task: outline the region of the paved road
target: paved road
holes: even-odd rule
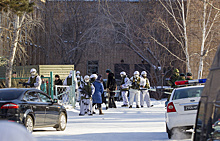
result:
[[[134,108],[131,109],[119,106],[123,103],[119,102],[117,104],[118,108],[103,110],[104,115],[98,115],[98,114],[91,116],[86,115],[84,116],[78,116],[79,112],[79,106],[76,107],[76,109],[68,109],[68,123],[67,127],[65,131],[59,131],[59,132],[52,128],[48,128],[36,129],[33,133],[34,137],[39,141],[88,141],[86,140],[93,141],[150,141],[154,140],[157,141],[161,141],[168,140],[167,135],[165,131],[165,125],[164,120],[165,122],[164,114],[165,110],[164,105],[164,101],[153,101],[154,107],[150,108],[138,108],[140,109]]]

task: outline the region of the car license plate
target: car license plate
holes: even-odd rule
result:
[[[191,105],[189,106],[184,106],[184,111],[193,110],[197,110],[198,106],[199,105]]]

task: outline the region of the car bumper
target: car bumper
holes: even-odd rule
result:
[[[172,128],[179,127],[193,127],[195,123],[196,118],[196,114],[179,114],[175,112],[171,113],[167,113],[166,116],[166,121],[167,127],[171,130]]]
[[[23,123],[21,119],[19,114],[17,115],[10,115],[0,114],[0,120],[4,120],[8,121],[15,122],[22,124]]]

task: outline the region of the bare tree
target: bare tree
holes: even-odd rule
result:
[[[26,29],[31,30],[31,26],[32,27],[37,24],[38,24],[35,19],[35,22],[32,17],[29,13],[33,11],[34,6],[33,8],[34,3],[33,2],[29,2],[29,0],[20,0],[18,5],[17,1],[6,1],[0,2],[0,6],[2,13],[2,17],[3,21],[1,25],[1,36],[6,43],[2,43],[7,46],[5,46],[4,50],[5,49],[7,55],[6,72],[6,87],[11,87],[11,81],[12,67],[14,63],[15,57],[20,58],[23,56],[27,56],[26,53],[24,46],[24,39],[30,39],[31,41],[31,36],[28,36]]]
[[[219,11],[216,10],[211,6],[208,4],[213,4],[218,2],[214,0],[210,1],[205,0],[204,2],[202,1],[187,1],[187,2],[183,0],[171,1],[172,0],[164,1],[160,0],[160,2],[169,15],[171,16],[178,30],[177,34],[174,33],[173,27],[166,22],[161,18],[160,17],[160,22],[164,28],[166,30],[167,30],[181,47],[185,55],[185,59],[181,61],[186,62],[187,68],[187,72],[191,72],[191,65],[190,61],[195,54],[200,57],[199,58],[198,73],[197,79],[201,78],[203,76],[203,72],[204,60],[206,56],[207,58],[208,53],[217,47],[218,46],[213,45],[214,41],[214,35],[218,34],[219,31],[217,30],[219,26],[218,27],[219,17]],[[200,53],[194,52],[188,51],[193,49],[189,48],[189,39],[194,37],[198,37],[201,42],[200,51]],[[156,42],[164,48],[168,50],[172,55],[179,59],[179,56],[178,56],[167,48],[167,46],[166,46],[160,42],[154,37],[152,37]],[[196,25],[197,23],[193,23],[191,22],[191,18],[196,19],[197,22],[200,23],[200,28],[190,29],[190,24],[192,24]],[[195,70],[193,74],[196,74]]]
[[[198,54],[199,58],[198,76],[198,80],[200,78],[202,78],[203,74],[204,63],[204,59],[208,56],[210,52],[217,49],[217,43],[216,45],[212,44],[216,41],[216,37],[220,32],[219,28],[220,18],[220,11],[219,11],[215,9],[211,6],[209,4],[213,5],[214,4],[219,3],[218,1],[214,0],[210,1],[208,0],[204,0],[204,2],[193,3],[193,9],[192,11],[196,13],[197,17],[197,21],[199,24],[199,28],[196,36],[200,38],[199,39],[201,42],[200,53]],[[203,36],[198,36],[201,35]]]
[[[170,35],[174,38],[177,43],[181,48],[185,55],[185,57],[186,58],[182,59],[168,48],[167,46],[160,42],[153,36],[152,37],[159,45],[167,50],[167,51],[178,59],[187,64],[186,65],[187,72],[191,72],[190,59],[188,42],[187,25],[188,10],[190,3],[190,1],[178,0],[174,1],[170,0],[167,1],[159,0],[161,4],[174,22],[172,22],[176,24],[175,25],[171,24],[173,25],[168,24],[167,21],[164,20],[163,17],[159,18],[159,20],[160,24],[164,27],[165,31],[166,29]],[[176,28],[173,28],[173,26],[176,26]]]
[[[156,2],[148,2],[138,5],[131,3],[101,3],[99,8],[103,9],[103,17],[111,26],[101,28],[106,29],[110,32],[107,33],[114,33],[115,39],[114,39],[116,44],[121,44],[126,47],[135,52],[142,60],[148,64],[153,68],[149,74],[153,86],[163,85],[163,80],[165,75],[167,75],[174,66],[173,62],[175,62],[176,58],[171,56],[167,50],[162,48],[153,40],[150,37],[154,35],[159,39],[165,43],[170,45],[170,47],[175,46],[171,44],[171,39],[167,37],[167,33],[163,32],[165,34],[161,34],[161,27],[154,23],[155,20],[157,20],[157,16],[163,14],[159,9],[161,8],[160,3]],[[149,4],[151,4],[155,6],[152,10]],[[162,97],[161,93],[158,98]],[[147,69],[144,66],[143,69]]]
[[[76,67],[82,57],[82,54],[84,50],[94,39],[96,35],[98,22],[97,18],[98,12],[96,8],[96,3],[92,3],[88,4],[83,1],[70,2],[68,1],[60,2],[52,1],[47,3],[46,10],[47,8],[47,21],[49,21],[49,25],[46,25],[48,46],[48,54],[53,53],[57,56],[56,59],[59,59],[59,64],[74,64]],[[52,47],[56,47],[56,52],[53,52],[54,48]],[[50,58],[46,59],[50,61]],[[48,64],[51,62],[47,62]]]

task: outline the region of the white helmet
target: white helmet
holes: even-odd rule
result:
[[[91,78],[95,78],[96,80],[98,76],[96,74],[93,74],[89,77]]]
[[[89,79],[91,78],[87,75],[85,75],[84,78],[84,80]]]
[[[147,75],[146,71],[143,71],[142,70],[141,75],[146,76]]]
[[[74,72],[71,70],[70,73],[71,74]]]
[[[135,70],[134,75],[139,75],[139,73],[140,72],[136,71]]]
[[[87,82],[91,81],[90,80],[90,77],[87,75],[84,76],[84,81]]]
[[[36,75],[37,72],[35,68],[32,68],[30,71],[30,72],[32,76]]]
[[[76,71],[76,74],[80,74],[80,71]]]
[[[126,75],[126,72],[123,71],[119,74],[122,75]]]
[[[126,72],[123,71],[120,73],[121,77],[122,77],[126,76]]]
[[[35,68],[32,68],[30,71],[30,73],[35,72],[36,73],[37,72]]]

